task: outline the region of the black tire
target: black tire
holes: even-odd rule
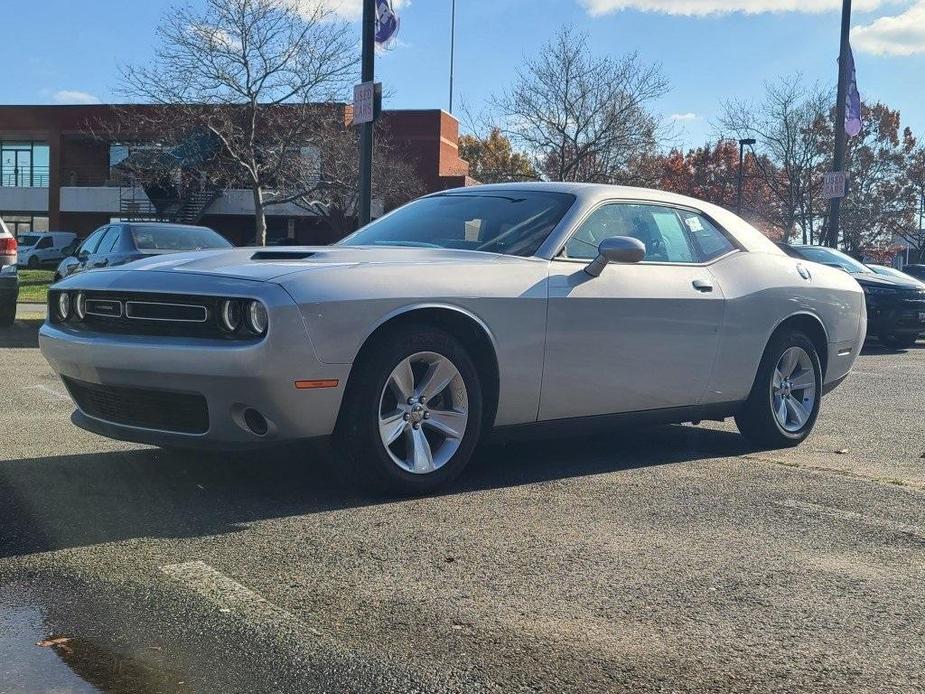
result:
[[[917,342],[919,336],[915,334],[887,334],[879,336],[882,344],[894,349],[903,349],[911,347]]]
[[[34,270],[39,268],[39,260],[37,256],[33,255],[29,259],[27,263],[27,268]]]
[[[0,327],[10,327],[15,323],[16,307],[15,302],[12,307],[0,308]]]
[[[459,340],[443,330],[428,325],[403,325],[379,337],[366,349],[350,375],[335,434],[335,465],[341,465],[345,461],[351,482],[365,488],[403,495],[427,494],[448,484],[460,474],[468,463],[481,435],[483,415],[482,389],[477,370],[470,356]],[[404,469],[393,459],[379,433],[380,408],[384,389],[393,371],[404,359],[422,352],[434,353],[450,360],[464,382],[468,405],[468,418],[464,433],[455,452],[442,466],[427,474],[415,474]]]
[[[820,359],[813,342],[802,332],[793,330],[782,330],[774,335],[767,346],[761,361],[751,393],[743,408],[735,418],[737,426],[742,435],[758,447],[769,449],[792,447],[801,443],[811,432],[818,415],[822,392],[822,373]],[[806,422],[797,430],[793,431],[785,429],[774,414],[773,397],[773,376],[781,357],[792,347],[799,347],[809,356],[815,381],[813,405]]]

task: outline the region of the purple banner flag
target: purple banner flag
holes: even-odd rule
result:
[[[386,45],[394,39],[398,32],[400,24],[400,20],[393,7],[392,0],[376,0],[375,40],[378,45]]]
[[[856,72],[853,52],[849,46],[848,56],[849,82],[846,100],[845,123],[845,131],[850,138],[856,136],[862,131],[861,104],[861,97],[858,89]]]

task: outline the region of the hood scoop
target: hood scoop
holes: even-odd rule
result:
[[[314,256],[316,252],[310,251],[296,251],[274,250],[256,251],[251,257],[251,260],[302,260],[310,258]]]

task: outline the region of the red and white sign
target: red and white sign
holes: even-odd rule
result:
[[[375,118],[375,94],[376,96],[375,82],[365,82],[354,86],[353,119],[353,124],[357,125],[374,122]]]

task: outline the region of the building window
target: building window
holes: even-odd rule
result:
[[[27,141],[14,141],[0,140],[0,186],[7,187],[48,187],[49,173],[49,146],[43,142]]]
[[[0,213],[0,218],[2,218],[11,233],[17,238],[22,234],[32,232],[45,232],[49,231],[49,218],[45,216],[9,213]]]

